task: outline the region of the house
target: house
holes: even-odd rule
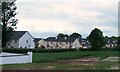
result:
[[[14,31],[11,36],[9,41],[8,41],[6,46],[9,48],[29,48],[33,49],[35,46],[34,39],[28,31]]]
[[[61,38],[63,37],[59,38],[53,37],[49,37],[46,39],[42,39],[39,41],[38,42],[38,48],[52,49],[62,49],[60,48],[64,49],[73,48],[78,48],[76,49],[82,48],[82,46],[79,41],[79,39],[75,38],[68,37],[67,39]]]
[[[36,49],[38,46],[38,41],[39,41],[43,38],[34,38],[35,46]]]
[[[88,40],[86,39],[81,39],[80,42],[82,46],[82,48],[90,48],[91,46]]]
[[[106,45],[106,47],[110,48],[118,46],[117,45],[117,40],[108,39]]]
[[[86,49],[87,48],[91,48],[91,45],[89,41],[88,40],[83,38],[81,39],[70,37],[69,37],[65,39],[63,38],[49,37],[45,39],[40,39],[38,42],[38,46],[36,47],[40,48],[51,49],[58,49],[63,48],[61,49],[74,48],[78,49],[81,48]],[[106,44],[106,48],[107,47],[109,48],[117,46],[117,40],[108,39]]]

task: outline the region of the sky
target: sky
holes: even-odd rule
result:
[[[32,35],[33,37],[42,38],[46,38],[50,36],[55,37],[53,36],[57,36],[58,33],[62,33],[70,35],[71,34],[74,32],[80,33],[84,39],[85,38],[86,38],[94,28],[96,28],[100,29],[103,33],[104,36],[118,36],[118,1],[120,0],[17,0],[16,3],[18,15],[15,17],[19,19],[17,26],[17,31],[29,31]]]

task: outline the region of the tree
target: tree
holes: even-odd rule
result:
[[[75,32],[71,34],[70,37],[77,38],[82,38],[82,36],[78,33]]]
[[[117,40],[117,37],[116,36],[112,36],[111,38],[110,36],[110,39],[115,40]]]
[[[16,12],[17,6],[16,8],[15,1],[17,0],[13,0],[6,2],[2,2],[2,47],[4,48],[6,45],[7,40],[8,41],[10,37],[10,33],[15,30],[14,29],[14,28],[18,22],[18,21],[19,20],[14,17],[18,14]]]
[[[61,33],[60,32],[57,36],[57,38],[64,38],[64,39],[69,37],[69,35]]]
[[[102,48],[104,46],[105,46],[106,43],[105,38],[103,35],[102,31],[96,28],[93,30],[92,31],[88,37],[88,39],[91,45],[93,50],[96,50]]]
[[[57,38],[61,38],[60,37],[64,38],[66,36],[62,33],[59,33],[57,36]]]
[[[120,48],[120,36],[118,37],[117,38],[117,44]]]

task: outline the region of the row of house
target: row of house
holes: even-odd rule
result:
[[[70,37],[69,37],[66,39],[62,38],[50,37],[46,39],[42,39],[38,41],[37,47],[39,48],[52,49],[59,48],[57,49],[62,48],[66,49],[69,48],[78,48],[76,49],[81,48],[90,48],[90,43],[85,39],[81,39]]]
[[[39,48],[50,49],[54,49],[58,48],[56,49],[64,48],[62,49],[71,48],[78,48],[76,49],[83,48],[90,48],[91,46],[88,40],[86,39],[81,39],[70,37],[69,37],[65,39],[63,38],[49,37],[45,39],[39,38],[35,38],[27,31],[14,31],[11,36],[10,40],[7,42],[6,46],[9,48],[32,48],[30,49]],[[106,47],[112,47],[117,46],[117,40],[108,40],[108,43],[107,41]]]

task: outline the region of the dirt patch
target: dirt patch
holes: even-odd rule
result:
[[[86,58],[74,59],[64,60],[60,60],[54,63],[61,64],[68,64],[81,63],[79,64],[86,63],[92,63],[92,64],[96,62],[97,62],[101,61],[99,59],[101,58],[97,58],[93,57],[95,58]]]
[[[109,57],[100,61],[113,61],[111,62],[119,61],[120,59],[120,57]]]
[[[56,67],[54,66],[47,66],[47,69],[54,69]]]

